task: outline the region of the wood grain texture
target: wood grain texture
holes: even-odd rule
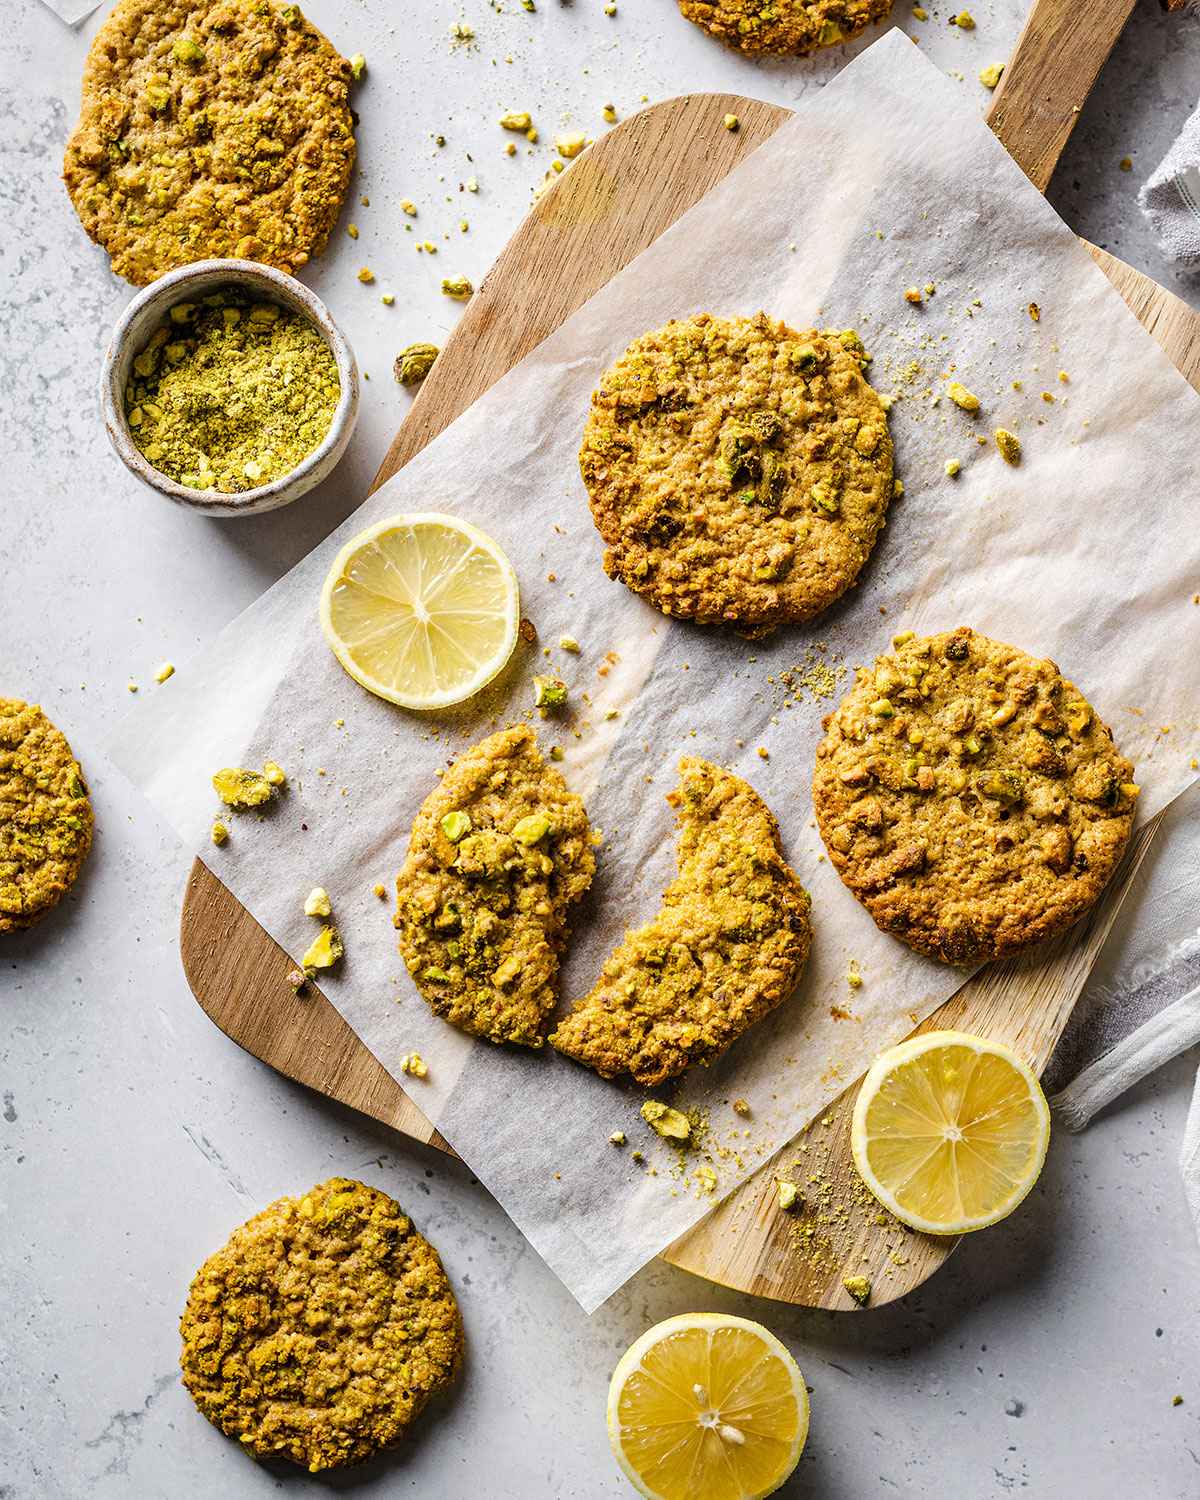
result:
[[[684,97],[655,106],[615,129],[579,158],[522,225],[479,290],[437,362],[381,468],[376,485],[387,479],[789,117],[787,111],[734,95]],[[294,998],[283,979],[292,962],[199,860],[190,875],[180,934],[185,970],[199,1002],[225,1032],[280,1071],[416,1138],[445,1148],[445,1143],[314,985],[307,999]],[[673,1263],[732,1287],[811,1306],[853,1307],[840,1285],[843,1263],[818,1268],[793,1245],[794,1222],[775,1208],[774,1176],[796,1153],[790,1146],[665,1254]],[[1127,886],[1124,872],[1086,922],[1052,948],[1020,961],[991,967],[973,979],[922,1027],[951,1026],[1004,1037],[1039,1067],[1053,1048]],[[956,1242],[905,1234],[902,1267],[892,1260],[897,1239],[858,1207],[854,1223],[841,1234],[855,1269],[880,1265],[875,1304],[900,1296],[933,1271]],[[1092,251],[1127,301],[1193,383],[1200,389],[1200,317],[1146,278],[1100,251]],[[847,1124],[856,1084],[832,1106],[806,1167],[846,1195],[853,1194]],[[719,125],[725,112],[737,113],[742,127],[734,134]],[[1129,859],[1142,857],[1154,825],[1141,834]]]
[[[1134,0],[1037,0],[1028,16],[989,108],[988,123],[1039,191],[1045,191],[1088,96],[1133,10]]]

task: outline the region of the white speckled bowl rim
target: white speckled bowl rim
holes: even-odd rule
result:
[[[240,516],[262,513],[291,503],[328,476],[341,458],[353,432],[359,405],[359,374],[353,351],[322,301],[298,280],[274,268],[241,259],[208,259],[170,271],[141,291],[129,304],[115,326],[104,357],[100,396],[105,427],[114,449],[130,471],[154,490],[192,511],[215,516]],[[328,431],[321,444],[288,473],[267,484],[236,494],[190,488],[167,477],[145,459],[131,438],[124,411],[124,391],[132,361],[174,304],[228,285],[247,288],[306,317],[321,332],[336,361],[342,391]]]

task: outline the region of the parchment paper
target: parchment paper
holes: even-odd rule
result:
[[[595,1307],[738,1183],[964,978],[882,936],[830,870],[811,822],[809,783],[822,714],[833,704],[789,689],[782,675],[797,665],[869,663],[899,629],[936,630],[964,623],[1057,659],[1107,718],[1137,765],[1145,817],[1188,783],[1200,689],[1197,399],[1068,231],[946,80],[897,32],[858,58],[770,141],[485,396],[137,712],[116,745],[116,758],[271,934],[298,956],[316,929],[300,908],[313,883],[329,889],[348,949],[344,965],[321,986],[387,1068],[415,1047],[429,1063],[429,1080],[405,1085],[587,1310]],[[525,713],[546,645],[577,706],[566,726],[538,725],[543,746],[564,745],[563,769],[605,837],[595,889],[580,913],[563,980],[564,1002],[584,993],[622,929],[649,916],[674,868],[668,792],[684,751],[728,763],[761,791],[780,818],[791,859],[813,896],[814,950],[799,991],[712,1068],[685,1079],[676,1100],[710,1110],[708,1158],[719,1180],[713,1197],[673,1157],[639,1119],[640,1092],[604,1082],[552,1052],[504,1051],[467,1039],[432,1017],[402,968],[391,923],[391,887],[415,812],[450,753]],[[856,327],[872,352],[875,387],[898,398],[890,419],[905,490],[858,588],[822,620],[757,641],[667,620],[604,575],[575,459],[591,389],[628,340],[676,315],[762,309],[804,326]],[[434,721],[374,700],[344,675],[323,643],[315,616],[319,587],[335,551],[362,526],[394,512],[445,508],[484,526],[511,555],[538,635],[485,708]],[[291,787],[272,815],[235,818],[227,847],[211,846],[212,771],[268,757],[284,764]],[[934,396],[951,372],[983,399],[976,419]],[[1000,425],[1019,433],[1026,456],[1018,469],[1005,465],[989,436]],[[936,287],[920,310],[904,301],[907,286]],[[579,659],[556,650],[563,632],[583,643]],[[852,958],[865,979],[857,992],[845,980]],[[624,1151],[607,1143],[616,1128],[630,1137]]]

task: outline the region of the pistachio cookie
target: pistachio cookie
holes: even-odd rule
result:
[[[882,528],[894,488],[892,444],[882,403],[862,374],[868,358],[856,333],[798,331],[762,313],[750,318],[720,318],[705,314],[675,322],[635,340],[605,375],[592,400],[579,460],[595,523],[606,543],[605,570],[670,615],[753,628],[809,619],[830,605],[854,584]]]
[[[399,1442],[430,1399],[452,1383],[462,1362],[463,1330],[458,1306],[438,1255],[392,1198],[362,1182],[335,1177],[297,1198],[283,1197],[233,1232],[227,1244],[208,1259],[194,1276],[181,1322],[183,1382],[204,1416],[259,1457],[285,1457],[315,1472],[360,1462]]]
[[[250,258],[293,273],[322,250],[337,217],[356,155],[349,99],[351,66],[295,6],[274,0],[120,0],[94,39],[85,64],[80,119],[65,151],[64,182],[87,233],[109,252],[115,272],[141,286],[176,266],[210,257]]]
[[[514,1042],[538,1049],[543,1043],[547,1019],[556,1005],[559,956],[568,939],[567,912],[589,888],[595,867],[592,837],[582,800],[570,791],[561,775],[541,758],[533,732],[524,725],[494,734],[471,748],[450,767],[417,814],[406,859],[397,881],[397,913],[401,952],[413,980],[435,1014],[466,1031],[497,1043]]]
[[[80,767],[63,735],[35,705],[0,697],[0,933],[28,928],[45,916],[72,887],[92,844],[93,814]]]
[[[608,958],[592,991],[578,1003],[550,1038],[552,1046],[608,1077],[629,1073],[641,1085],[655,1087],[697,1063],[709,1064],[793,991],[807,958],[811,938],[809,897],[783,856],[777,822],[756,792],[738,777],[701,759],[686,756],[680,761],[681,784],[667,799],[678,811],[677,877],[665,891],[661,910],[648,924],[630,933]]]
[[[881,928],[923,953],[949,963],[973,963],[1009,955],[1069,927],[1095,902],[1120,860],[1131,830],[1138,792],[1131,763],[1115,749],[1110,730],[1054,664],[963,628],[926,638],[897,635],[892,652],[858,673],[857,684],[825,724],[827,734],[817,751],[813,788],[814,811],[833,866]]]
[[[748,54],[763,53],[802,55],[858,37],[871,23],[885,18],[891,11],[891,0],[678,0],[683,17],[726,44]]]

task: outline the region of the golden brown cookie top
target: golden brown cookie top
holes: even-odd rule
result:
[[[93,813],[80,767],[65,738],[36,705],[0,697],[0,933],[28,928],[53,908],[73,885],[92,843]]]
[[[1096,900],[1121,858],[1133,822],[1137,793],[1132,764],[1115,749],[1110,730],[1054,664],[964,628],[921,639],[906,631],[872,669],[860,669],[855,687],[826,722],[827,733],[817,752],[813,794],[817,823],[835,869],[881,927],[929,956],[953,963],[972,963],[1010,954],[1068,927]]]
[[[871,23],[889,15],[893,0],[678,0],[684,17],[726,44],[746,53],[805,54],[855,38]]]
[[[335,1177],[297,1198],[283,1197],[243,1225],[195,1274],[181,1321],[183,1381],[203,1415],[260,1457],[283,1456],[316,1472],[361,1461],[399,1441],[431,1397],[451,1384],[462,1360],[463,1332],[458,1306],[438,1256],[393,1199],[361,1182]]]
[[[673,616],[756,627],[811,618],[852,586],[876,541],[893,493],[893,450],[882,402],[861,373],[867,357],[855,333],[798,331],[762,313],[750,318],[720,318],[707,314],[673,322],[634,341],[604,376],[593,397],[579,460],[595,523],[606,543],[605,570]]]
[[[596,864],[585,807],[556,770],[542,759],[532,729],[520,725],[485,738],[457,759],[422,805],[414,824],[408,854],[397,881],[397,914],[401,951],[413,980],[435,1013],[470,1033],[492,1040],[541,1047],[547,1019],[556,1005],[559,955],[567,939],[566,914],[588,889]]]
[[[592,991],[579,1001],[550,1038],[554,1047],[608,1077],[629,1073],[642,1085],[654,1087],[697,1063],[710,1064],[750,1027],[793,992],[810,947],[810,898],[783,857],[776,820],[753,788],[732,773],[692,756],[680,761],[681,784],[668,799],[676,809],[678,825],[677,876],[664,893],[662,908],[648,924],[630,933],[608,958]]]
[[[80,119],[66,149],[63,178],[84,227],[110,254],[114,271],[140,286],[177,266],[209,257],[249,257],[292,273],[321,251],[336,219],[354,162],[355,146],[349,103],[350,65],[301,14],[299,7],[271,0],[120,0],[95,37],[85,65]]]

